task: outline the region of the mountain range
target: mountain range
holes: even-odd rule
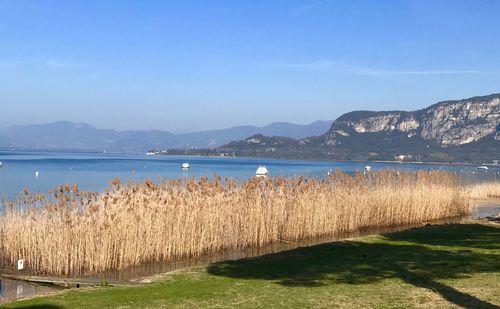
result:
[[[302,125],[283,122],[276,122],[263,127],[251,126],[239,126],[226,129],[196,132],[191,133],[175,134],[165,131],[154,130],[144,131],[119,131],[104,129],[98,129],[84,123],[75,123],[67,121],[60,121],[44,124],[23,125],[0,128],[0,149],[48,150],[101,151],[127,153],[143,153],[149,150],[206,148],[214,148],[235,140],[241,140],[256,134],[262,134],[276,136],[285,136],[298,139],[313,135],[323,134],[331,125],[333,121],[317,121],[310,124]]]
[[[335,120],[329,130],[322,135],[296,139],[285,137],[272,137],[258,134],[241,141],[234,141],[217,149],[222,153],[233,153],[240,156],[259,156],[287,158],[307,158],[349,160],[383,160],[453,162],[467,162],[482,163],[500,160],[500,93],[486,96],[474,97],[468,99],[444,101],[423,109],[411,112],[403,111],[356,111],[345,114]]]
[[[362,160],[388,160],[438,162],[462,162],[487,163],[500,159],[500,93],[464,99],[444,101],[417,111],[354,111],[343,115],[334,121],[319,121],[305,125],[277,122],[263,127],[241,126],[218,130],[179,134],[156,130],[142,131],[121,131],[97,129],[89,125],[63,121],[46,124],[17,126],[0,128],[0,149],[19,149],[99,151],[130,153],[143,153],[149,150],[169,150],[167,154],[212,155],[227,155],[307,159]]]

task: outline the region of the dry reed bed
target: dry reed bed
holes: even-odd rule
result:
[[[468,193],[469,197],[477,199],[496,198],[500,198],[500,181],[498,182],[487,182],[473,185],[468,188]]]
[[[470,212],[469,203],[462,193],[457,176],[446,172],[424,171],[400,173],[388,170],[352,176],[339,172],[323,180],[299,177],[294,179],[276,178],[253,178],[243,183],[227,179],[223,181],[217,175],[210,181],[206,178],[199,179],[163,181],[158,185],[149,180],[142,184],[121,184],[117,178],[110,189],[101,194],[78,191],[77,187],[63,186],[53,192],[54,198],[48,199],[41,195],[32,196],[28,192],[16,201],[9,201],[0,217],[0,246],[6,259],[12,263],[23,257],[30,269],[39,273],[58,275],[76,275],[93,273],[113,269],[121,269],[147,262],[166,261],[176,258],[194,257],[219,250],[261,246],[281,240],[294,240],[346,233],[366,228],[419,223],[442,218],[465,215]]]

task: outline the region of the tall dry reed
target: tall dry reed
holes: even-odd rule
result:
[[[472,185],[467,188],[468,190],[468,195],[472,198],[478,199],[495,198],[500,198],[500,182],[484,182],[486,183],[481,183]]]
[[[465,215],[470,211],[468,202],[463,195],[456,176],[445,172],[397,172],[390,170],[352,176],[338,171],[324,180],[302,177],[292,179],[280,178],[254,178],[242,183],[229,179],[222,181],[221,177],[166,181],[156,184],[149,180],[142,184],[121,184],[117,178],[111,188],[100,194],[77,191],[78,187],[62,186],[53,192],[53,198],[47,198],[42,195],[31,195],[27,192],[16,201],[7,201],[4,212],[0,216],[0,249],[11,264],[22,257],[33,271],[46,274],[73,275],[125,268],[147,262],[166,261],[176,258],[194,257],[219,250],[261,246],[281,240],[294,240],[346,233],[368,228],[419,223],[441,218]]]

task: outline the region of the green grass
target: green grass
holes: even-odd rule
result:
[[[500,304],[500,227],[491,225],[471,224],[431,226],[395,233],[321,245],[239,261],[217,263],[204,268],[187,269],[159,277],[154,283],[130,287],[105,287],[69,290],[56,295],[5,304],[4,308],[95,308],[228,307],[263,307],[368,308],[435,307],[498,308]]]

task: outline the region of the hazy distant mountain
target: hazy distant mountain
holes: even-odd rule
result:
[[[500,93],[486,96],[465,99],[440,102],[424,109],[412,112],[398,111],[377,112],[371,111],[356,111],[345,114],[338,118],[327,132],[321,136],[304,138],[296,140],[258,135],[250,137],[243,141],[233,142],[219,148],[218,152],[227,152],[239,155],[298,158],[322,158],[352,160],[395,160],[461,162],[489,162],[500,159]]]
[[[217,147],[234,140],[241,140],[255,134],[276,135],[287,136],[293,138],[301,138],[312,135],[320,135],[330,128],[332,121],[319,121],[306,125],[301,125],[279,122],[262,127],[250,126],[240,126],[226,129],[179,134],[173,134],[169,132],[156,130],[142,131],[121,131],[97,129],[84,123],[79,124],[66,121],[59,121],[54,123],[4,127],[0,129],[0,148],[9,149],[34,149],[57,150],[69,149],[74,150],[97,151],[143,153],[150,149],[161,150],[176,148],[208,148]]]
[[[48,149],[80,149],[84,150],[97,149],[104,149],[108,144],[116,139],[116,132],[112,130],[102,130],[96,129],[86,124],[78,124],[66,121],[52,122],[54,123],[45,124],[25,125],[8,127],[0,129],[0,135],[4,137],[3,142],[0,146],[4,148]]]
[[[258,134],[273,136],[282,136],[297,139],[303,138],[308,136],[321,135],[329,129],[333,121],[317,121],[310,124],[304,125],[293,124],[284,122],[276,122],[263,127],[249,126],[239,126],[226,129],[182,134],[176,135],[181,141],[182,148],[189,148],[193,147],[198,148],[217,147],[232,141],[241,140],[253,135]]]

